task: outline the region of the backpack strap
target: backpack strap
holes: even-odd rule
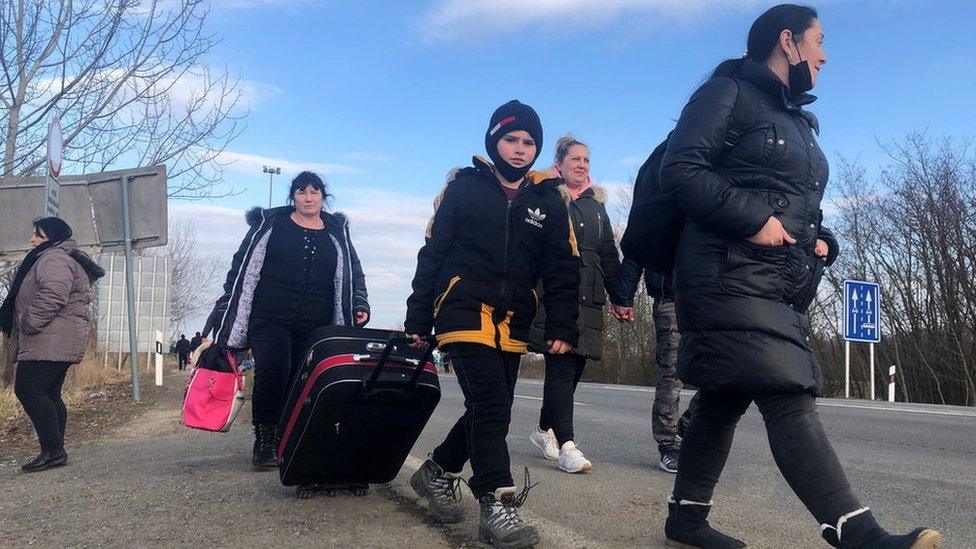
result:
[[[747,81],[733,77],[733,81],[737,84],[738,90],[735,102],[733,106],[731,119],[724,143],[724,153],[735,147],[741,137],[745,134],[755,125],[760,113],[760,102],[754,85]]]

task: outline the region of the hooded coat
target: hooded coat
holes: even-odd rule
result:
[[[606,192],[602,187],[594,186],[584,191],[576,200],[572,200],[568,190],[563,184],[559,188],[568,208],[570,219],[581,260],[580,268],[579,311],[578,328],[580,333],[579,344],[570,352],[598,361],[602,354],[604,319],[604,309],[609,295],[613,303],[623,304],[624,299],[618,295],[618,278],[621,264],[609,217],[606,210]],[[547,318],[545,307],[541,307],[534,323],[530,341],[529,350],[540,353],[545,353],[549,347],[545,344],[544,329]],[[541,287],[536,290],[544,295]]]
[[[65,240],[40,253],[36,261],[24,278],[15,300],[15,332],[17,340],[17,361],[45,361],[77,363],[83,358],[89,335],[91,318],[92,284],[105,273],[88,255],[78,249],[74,240]]]
[[[495,175],[493,165],[476,156],[472,166],[450,173],[447,186],[435,202],[435,212],[428,227],[426,242],[420,251],[404,326],[407,333],[426,335],[434,328],[439,344],[476,343],[507,352],[525,353],[532,323],[540,303],[535,288],[540,279],[545,290],[541,303],[552,312],[544,326],[545,338],[561,340],[576,346],[578,338],[578,319],[579,256],[565,205],[557,189],[560,180],[547,172],[529,172],[521,192],[509,201]]]
[[[206,337],[213,331],[216,344],[235,349],[248,349],[248,329],[254,296],[260,279],[268,243],[277,217],[290,215],[295,210],[291,205],[269,209],[255,208],[246,214],[249,229],[233,259],[225,281],[223,295],[218,299],[202,333]],[[343,214],[322,211],[320,215],[337,251],[337,266],[334,279],[336,303],[333,325],[355,326],[355,312],[370,312],[363,270],[350,236],[348,220]]]
[[[821,202],[828,176],[828,163],[813,134],[819,130],[816,118],[801,108],[816,99],[807,93],[791,96],[787,87],[762,63],[746,59],[736,76],[712,78],[697,90],[683,110],[662,162],[662,184],[686,217],[677,252],[673,278],[679,330],[682,334],[678,371],[680,379],[702,388],[735,390],[755,394],[801,391],[819,393],[823,377],[811,345],[811,328],[806,312],[815,295],[825,266],[833,262],[839,250],[833,234],[822,225]],[[723,146],[740,86],[753,86],[759,91],[739,99],[758,102],[758,119],[730,151]],[[795,245],[759,246],[745,240],[759,231],[773,215],[797,241]],[[827,242],[829,253],[825,259],[818,258],[813,251],[818,238]]]

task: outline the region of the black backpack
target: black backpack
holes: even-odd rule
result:
[[[646,270],[670,277],[673,269],[677,246],[684,223],[684,214],[679,210],[671,197],[663,192],[661,177],[661,164],[673,129],[663,142],[658,145],[639,169],[634,185],[634,192],[626,229],[621,239],[620,246],[625,258],[632,260]],[[738,140],[754,125],[759,115],[759,99],[753,96],[743,101],[743,95],[757,93],[753,85],[734,78],[739,87],[732,113],[732,118],[724,143],[723,156],[736,145]]]

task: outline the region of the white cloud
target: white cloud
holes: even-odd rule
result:
[[[512,34],[527,27],[564,28],[570,29],[595,28],[633,16],[655,14],[672,20],[685,19],[722,7],[736,8],[749,7],[762,3],[757,0],[607,0],[595,2],[591,0],[535,0],[528,2],[521,0],[441,0],[425,13],[420,24],[420,32],[427,42],[452,41],[503,34]]]
[[[263,166],[271,166],[280,167],[283,174],[295,174],[307,170],[326,175],[339,174],[359,174],[360,170],[354,167],[342,164],[315,162],[298,161],[241,152],[223,151],[217,155],[217,161],[224,166],[225,170],[247,175],[261,175]]]
[[[621,158],[617,161],[619,165],[630,167],[637,167],[641,166],[646,159],[646,157],[634,156],[629,156]]]

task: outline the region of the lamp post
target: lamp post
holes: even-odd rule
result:
[[[281,171],[281,168],[276,166],[271,166],[263,165],[263,173],[269,174],[269,209],[272,205],[273,193],[273,176],[277,174],[280,175]]]

